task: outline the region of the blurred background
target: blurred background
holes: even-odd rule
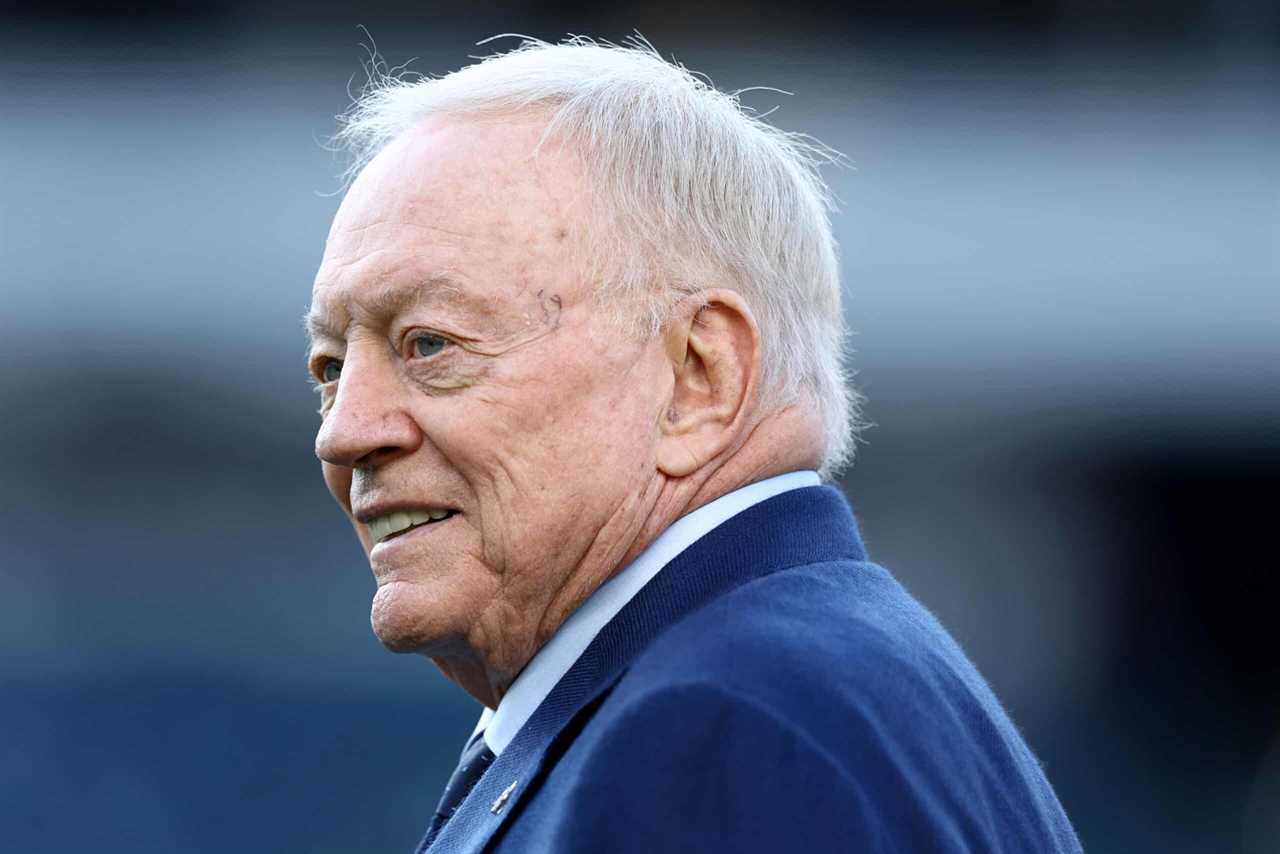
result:
[[[743,99],[786,129],[807,131],[847,154],[855,167],[827,173],[845,206],[837,219],[859,375],[873,427],[844,481],[872,553],[943,619],[988,677],[1041,760],[1089,852],[1280,852],[1280,677],[1275,534],[1280,467],[1280,6],[1246,0],[810,3],[251,3],[7,3],[0,22],[0,438],[10,457],[0,483],[0,837],[9,851],[411,851],[480,709],[422,660],[385,653],[367,627],[373,583],[355,539],[323,487],[312,451],[316,403],[305,379],[300,323],[345,164],[319,145],[363,78],[365,26],[388,63],[439,74],[495,48],[474,43],[498,32],[624,38],[635,30],[724,89],[772,85]]]

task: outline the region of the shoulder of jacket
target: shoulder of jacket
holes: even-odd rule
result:
[[[988,688],[956,645],[934,619],[881,568],[871,563],[839,561],[792,568],[752,581],[721,596],[666,629],[631,664],[614,689],[618,701],[629,702],[676,688],[683,696],[697,685],[695,693],[716,692],[721,703],[750,703],[800,731],[826,739],[834,728],[855,741],[861,728],[892,731],[908,725],[900,710],[995,704]],[[910,741],[913,733],[904,731],[900,738]]]

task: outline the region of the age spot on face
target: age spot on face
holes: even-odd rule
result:
[[[540,306],[543,313],[543,320],[548,332],[558,329],[560,321],[560,316],[562,309],[562,301],[559,294],[544,295],[544,289],[539,289],[536,294],[540,301]]]
[[[532,321],[531,312],[523,315],[524,323],[507,334],[499,335],[483,340],[463,341],[456,342],[460,348],[470,353],[491,357],[503,356],[525,347],[558,331],[560,325],[563,306],[561,296],[557,293],[548,295],[545,289],[540,289],[533,294],[541,314],[541,324]]]

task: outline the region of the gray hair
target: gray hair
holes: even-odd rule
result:
[[[835,203],[818,169],[842,156],[808,136],[780,131],[740,104],[738,93],[723,93],[680,65],[665,61],[646,41],[636,38],[618,45],[576,37],[556,45],[524,37],[518,46],[436,79],[387,69],[374,57],[368,85],[343,117],[334,142],[351,152],[350,179],[393,139],[431,115],[502,116],[530,109],[544,109],[550,117],[544,140],[554,137],[575,147],[595,179],[603,221],[613,221],[607,245],[593,247],[593,257],[608,260],[597,294],[638,309],[631,320],[640,334],[657,334],[675,303],[714,285],[737,290],[755,314],[762,339],[761,397],[765,410],[798,404],[816,407],[825,431],[822,475],[832,477],[852,459],[860,398],[850,386],[843,367],[846,343],[836,245],[828,216]]]

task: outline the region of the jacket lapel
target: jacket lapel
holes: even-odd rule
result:
[[[517,811],[522,798],[547,769],[549,749],[557,736],[586,707],[605,693],[622,675],[631,661],[665,628],[717,596],[741,584],[783,568],[834,560],[865,560],[865,552],[851,512],[842,494],[828,485],[785,492],[745,510],[703,536],[666,566],[605,626],[468,795],[430,847],[432,853],[479,854],[508,816]]]

